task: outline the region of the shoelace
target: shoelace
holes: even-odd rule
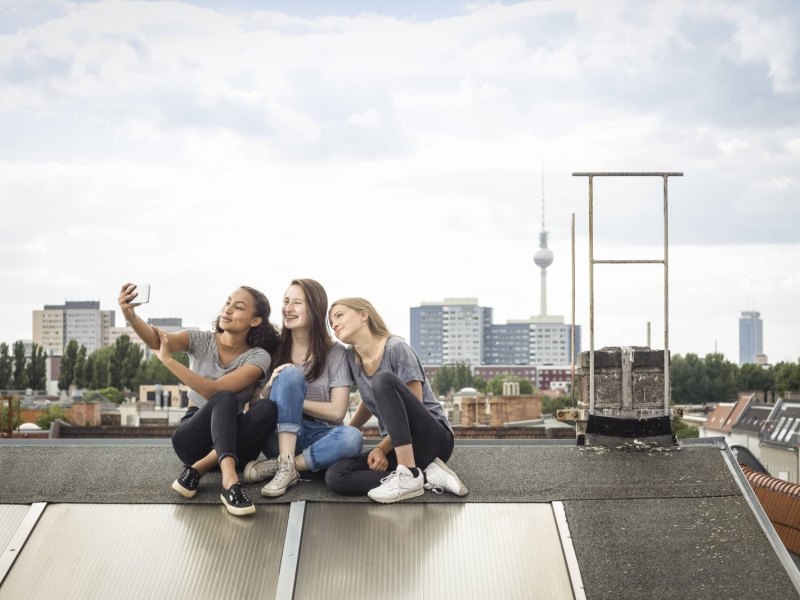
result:
[[[184,484],[190,486],[199,482],[199,477],[193,469],[189,468],[186,468],[179,479],[179,483]]]
[[[231,495],[232,499],[236,504],[245,503],[251,503],[245,492],[242,486],[238,483],[232,485],[229,491]]]
[[[381,484],[383,484],[394,478],[399,480],[399,475],[396,471],[392,471],[389,475],[385,477],[380,480]]]
[[[435,485],[430,483],[425,483],[423,487],[427,490],[431,491],[436,494],[439,495],[443,493],[444,489],[440,486]]]

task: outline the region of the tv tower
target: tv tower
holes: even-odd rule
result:
[[[545,228],[545,197],[544,168],[542,163],[542,228],[539,237],[539,249],[534,256],[534,261],[537,266],[541,268],[540,310],[540,316],[547,316],[546,272],[547,267],[551,265],[553,261],[553,253],[547,246],[547,241],[548,233]]]

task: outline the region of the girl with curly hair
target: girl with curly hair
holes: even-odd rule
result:
[[[213,325],[213,331],[185,330],[175,333],[167,333],[145,322],[135,314],[136,286],[127,282],[121,289],[118,301],[126,320],[137,334],[156,354],[160,361],[183,383],[189,387],[189,408],[172,437],[173,446],[185,469],[171,487],[186,498],[194,497],[202,476],[219,465],[222,476],[222,502],[231,514],[238,516],[255,513],[255,508],[239,482],[236,467],[257,457],[265,447],[270,432],[274,429],[277,412],[273,402],[256,402],[243,412],[256,387],[265,380],[271,361],[270,354],[278,345],[278,331],[269,321],[270,305],[264,294],[254,288],[243,286],[233,291],[224,303]],[[172,352],[187,352],[191,361],[188,368],[173,358]]]

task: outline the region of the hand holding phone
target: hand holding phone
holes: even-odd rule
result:
[[[134,288],[130,291],[138,293],[137,295],[130,304],[133,306],[137,306],[149,302],[150,294],[150,284],[134,284]]]

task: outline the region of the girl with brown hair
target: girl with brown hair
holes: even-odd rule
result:
[[[272,478],[260,491],[264,497],[274,497],[282,495],[299,480],[299,471],[324,469],[340,459],[359,455],[362,445],[362,434],[358,429],[342,424],[348,406],[351,378],[343,345],[331,341],[326,318],[327,296],[323,287],[313,279],[297,279],[292,281],[284,296],[282,309],[283,325],[273,373],[262,394],[277,406],[277,435],[271,437],[266,456],[277,457],[252,461],[246,465],[243,475],[246,482],[256,482]]]

